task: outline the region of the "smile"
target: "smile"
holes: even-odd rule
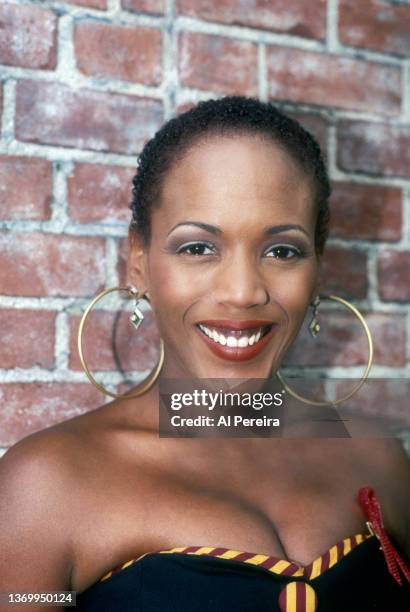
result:
[[[218,331],[214,328],[210,328],[200,324],[197,326],[213,341],[223,346],[244,348],[249,345],[251,346],[259,341],[262,336],[269,331],[270,326],[265,326],[250,330],[223,330],[219,329]]]
[[[274,331],[278,328],[278,324],[272,322],[262,321],[248,322],[242,321],[222,323],[222,320],[220,326],[209,321],[195,324],[201,337],[212,351],[216,355],[224,359],[234,361],[244,361],[252,358],[259,354],[270,340],[273,335]]]

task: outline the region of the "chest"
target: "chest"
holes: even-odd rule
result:
[[[251,469],[236,464],[231,471],[224,466],[222,476],[191,469],[153,469],[147,466],[130,467],[128,463],[120,464],[111,461],[106,470],[94,473],[73,507],[77,527],[75,532],[76,564],[73,576],[73,588],[80,591],[91,585],[111,568],[146,552],[171,548],[177,546],[210,546],[269,555],[306,565],[345,537],[359,533],[366,533],[365,518],[356,500],[358,488],[364,485],[374,486],[380,494],[381,482],[369,482],[369,475],[363,470],[353,471],[333,461],[328,466],[312,461],[282,461],[277,456],[276,461],[262,462]]]

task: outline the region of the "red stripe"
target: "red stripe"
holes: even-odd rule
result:
[[[281,574],[287,576],[292,576],[298,569],[302,569],[304,568],[300,568],[294,564],[290,564],[290,566],[285,569],[281,571]]]
[[[297,583],[296,586],[296,611],[299,612],[305,612],[306,610],[306,593],[305,584],[303,583]]]
[[[233,560],[240,561],[245,561],[255,556],[255,553],[251,553],[243,552],[238,555],[232,558]]]
[[[311,563],[308,565],[303,567],[303,576],[308,577],[309,577],[312,571],[313,563]]]
[[[321,568],[321,573],[322,573],[329,568],[329,563],[330,557],[329,552],[326,552],[326,553],[322,555]]]
[[[259,566],[265,568],[265,569],[269,569],[274,566],[277,562],[278,561],[271,557],[268,557],[266,560],[259,564]]]
[[[212,552],[208,553],[204,553],[204,554],[208,554],[213,556],[217,556],[221,555],[227,551],[229,549],[218,547],[220,548],[215,548]]]
[[[198,551],[198,550],[203,547],[197,546],[189,546],[191,547],[187,547],[182,551],[180,552],[189,553],[190,553]]]

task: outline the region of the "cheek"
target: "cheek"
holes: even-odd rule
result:
[[[149,271],[151,304],[155,315],[160,333],[164,339],[180,330],[182,318],[187,309],[197,300],[200,293],[198,279],[198,271],[193,268],[178,265],[171,257],[159,257],[150,262]]]
[[[198,301],[208,302],[213,288],[218,285],[219,273],[212,267],[184,264],[173,257],[166,255],[152,258],[149,263],[150,292],[152,306],[159,325],[167,335],[180,324],[185,312]],[[283,314],[283,321],[296,333],[303,322],[318,276],[318,260],[312,259],[298,266],[287,268],[279,265],[275,270],[266,270],[261,276],[261,280],[265,285],[270,293],[272,302],[277,304]]]
[[[159,301],[169,300],[173,303],[183,302],[196,291],[194,290],[198,285],[198,269],[194,270],[194,266],[190,271],[189,266],[185,267],[177,265],[175,262],[166,257],[157,260],[154,264],[150,266],[150,282],[152,290],[152,294],[157,296]]]
[[[297,270],[295,269],[281,282],[275,283],[274,298],[281,307],[286,313],[289,323],[292,327],[301,325],[304,319],[312,297],[312,292],[317,284],[318,274],[318,265],[313,261],[311,265],[304,266]]]

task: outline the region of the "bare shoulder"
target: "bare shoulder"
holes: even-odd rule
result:
[[[159,485],[150,468],[158,456],[157,437],[141,420],[136,404],[111,403],[28,436],[10,448],[0,460],[0,549],[6,553],[0,556],[0,591],[14,589],[73,590],[82,590],[106,570],[105,563],[112,567],[118,559],[107,557],[107,544],[101,538],[101,533],[111,533],[113,553],[121,560],[129,543],[129,531],[123,534],[124,512],[118,513],[118,506],[131,508],[134,528],[138,523],[141,503],[143,509],[144,491]]]
[[[76,450],[80,447],[82,438],[84,445],[90,420],[85,414],[31,434],[21,440],[8,449],[0,461],[0,477],[3,486],[11,486],[16,487],[18,483],[22,486],[27,479],[26,486],[22,488],[22,493],[29,487],[33,489],[31,492],[39,495],[43,492],[50,493],[54,491],[56,495],[63,493],[69,483],[73,465],[72,460]]]
[[[3,487],[7,486],[20,489],[22,496],[26,490],[37,496],[44,495],[56,497],[72,497],[75,492],[75,485],[85,468],[84,459],[87,455],[91,463],[93,452],[97,450],[97,443],[104,444],[105,438],[110,439],[115,428],[115,421],[112,417],[112,411],[108,410],[106,405],[34,433],[22,439],[9,449],[0,460],[0,482]]]
[[[80,473],[81,449],[86,447],[87,431],[91,427],[90,419],[85,415],[32,434],[13,445],[0,459],[0,562],[0,591],[33,591],[71,590],[75,558],[75,517],[71,511],[71,504],[77,497],[78,474]]]
[[[9,448],[0,460],[0,476],[2,485],[16,486],[17,481],[22,486],[26,478],[28,485],[40,494],[42,490],[53,490],[57,493],[69,476],[70,459],[77,436],[74,427],[65,427],[63,423],[27,436]],[[24,486],[23,491],[28,488]]]
[[[2,552],[0,560],[0,591],[33,589],[64,590],[70,589],[73,558],[70,534],[70,517],[67,506],[68,489],[73,486],[68,456],[64,449],[63,437],[52,432],[31,435],[11,447],[0,460],[0,548]]]
[[[410,495],[410,487],[408,486],[410,473],[410,460],[404,448],[402,441],[394,437],[387,438],[377,438],[360,440],[358,448],[363,457],[363,461],[371,465],[376,474],[389,485],[399,491],[404,495]]]
[[[358,441],[358,449],[363,462],[368,466],[369,474],[369,483],[373,484],[380,502],[385,526],[410,560],[410,460],[401,441],[395,437],[390,438],[377,438]]]

